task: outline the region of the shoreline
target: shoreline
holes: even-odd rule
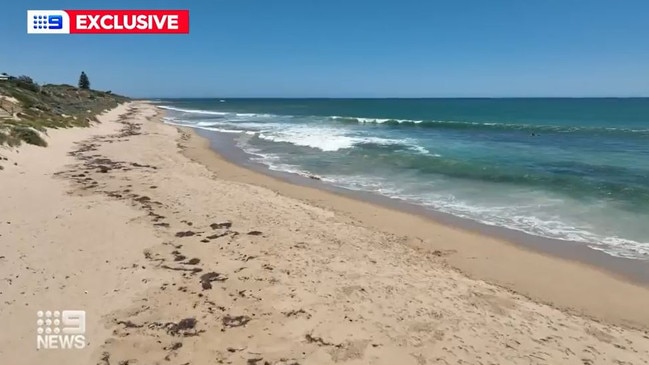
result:
[[[266,165],[251,161],[249,155],[236,146],[232,135],[215,131],[207,131],[199,128],[181,127],[191,129],[196,136],[208,140],[209,148],[221,158],[233,164],[281,181],[286,183],[319,190],[354,200],[413,215],[431,220],[434,224],[439,224],[452,228],[505,241],[512,245],[557,258],[575,261],[604,271],[612,275],[649,288],[649,261],[615,256],[606,253],[589,247],[587,243],[555,239],[538,236],[510,228],[489,225],[481,222],[430,209],[401,200],[366,191],[356,191],[337,186],[301,175],[287,172],[271,170]]]
[[[352,219],[358,224],[384,232],[405,237],[403,243],[418,250],[442,256],[447,264],[472,279],[481,280],[497,285],[538,302],[575,314],[633,327],[640,323],[649,324],[649,312],[639,322],[623,314],[623,308],[629,305],[644,313],[643,304],[629,303],[627,299],[637,293],[644,293],[639,300],[649,304],[649,279],[646,262],[614,257],[587,247],[581,247],[557,240],[562,246],[553,251],[539,248],[550,239],[538,237],[538,242],[521,243],[511,238],[536,238],[525,233],[487,226],[490,233],[484,233],[485,225],[471,221],[459,224],[460,218],[441,213],[435,218],[428,211],[424,214],[407,207],[400,209],[393,203],[381,204],[375,196],[364,200],[357,191],[346,194],[336,190],[343,190],[306,177],[270,171],[262,165],[232,161],[210,146],[214,142],[197,129],[183,126],[171,125],[189,135],[183,150],[184,155],[217,173],[219,178],[267,188],[279,194],[300,200],[324,209],[329,209]],[[611,314],[611,304],[621,310]],[[221,143],[230,137],[226,135],[220,138]],[[636,261],[634,265],[628,265],[630,261]]]

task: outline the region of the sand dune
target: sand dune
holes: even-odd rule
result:
[[[190,159],[199,148],[191,134],[158,122],[159,111],[147,103],[127,104],[99,118],[103,122],[91,128],[50,132],[48,149],[26,146],[17,151],[0,150],[7,159],[0,174],[0,281],[1,312],[0,357],[5,364],[419,364],[649,364],[649,322],[642,308],[649,308],[648,290],[602,274],[602,279],[581,266],[550,259],[534,261],[548,271],[568,265],[578,276],[598,282],[585,290],[630,296],[575,307],[584,317],[554,307],[570,307],[570,300],[556,304],[546,287],[556,284],[542,278],[525,281],[534,300],[476,278],[487,272],[479,263],[471,279],[457,269],[455,256],[469,257],[463,246],[434,249],[412,244],[419,237],[385,232],[350,215],[278,193],[265,187],[235,180],[242,172],[224,163],[207,167]],[[82,350],[36,350],[36,310],[81,308],[87,312],[88,346]],[[510,249],[507,257],[533,260]],[[425,239],[452,239],[436,231]]]

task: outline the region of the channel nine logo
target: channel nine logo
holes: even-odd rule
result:
[[[189,10],[27,10],[27,34],[185,34],[189,33]]]
[[[56,10],[49,11],[43,10],[28,10],[27,29],[30,34],[70,34],[70,22],[68,14],[64,11]]]
[[[86,344],[85,334],[86,330],[86,312],[82,310],[75,310],[51,311],[37,311],[37,349],[81,349],[85,348]]]

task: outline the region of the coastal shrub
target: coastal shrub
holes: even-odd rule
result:
[[[11,134],[11,130],[6,128],[3,129],[5,130],[0,130],[0,146],[5,145],[12,147],[20,145],[21,141],[18,138]]]
[[[20,75],[22,76],[18,76],[16,80],[19,82],[26,84],[34,84],[34,82],[32,78],[26,75]]]
[[[45,125],[41,122],[30,120],[8,120],[4,122],[4,123],[11,128],[26,127],[34,129],[38,131],[44,132],[45,130],[46,125]]]
[[[17,89],[12,89],[9,94],[20,102],[23,108],[28,109],[35,105],[34,104],[33,98],[32,98],[24,93]]]
[[[20,141],[23,141],[29,144],[45,147],[48,146],[46,142],[40,135],[37,131],[31,128],[22,126],[17,126],[11,129],[11,135]]]
[[[35,83],[31,77],[24,75],[22,75],[11,81],[17,86],[17,87],[35,92],[38,92],[41,88]]]

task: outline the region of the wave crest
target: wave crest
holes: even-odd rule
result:
[[[494,122],[472,122],[458,121],[422,120],[392,119],[331,116],[329,119],[336,122],[344,123],[367,124],[380,124],[378,125],[430,128],[467,130],[469,129],[486,130],[540,132],[569,133],[574,132],[597,133],[625,133],[649,135],[649,129],[613,128],[615,127],[589,127],[567,126],[548,125],[518,124]]]

